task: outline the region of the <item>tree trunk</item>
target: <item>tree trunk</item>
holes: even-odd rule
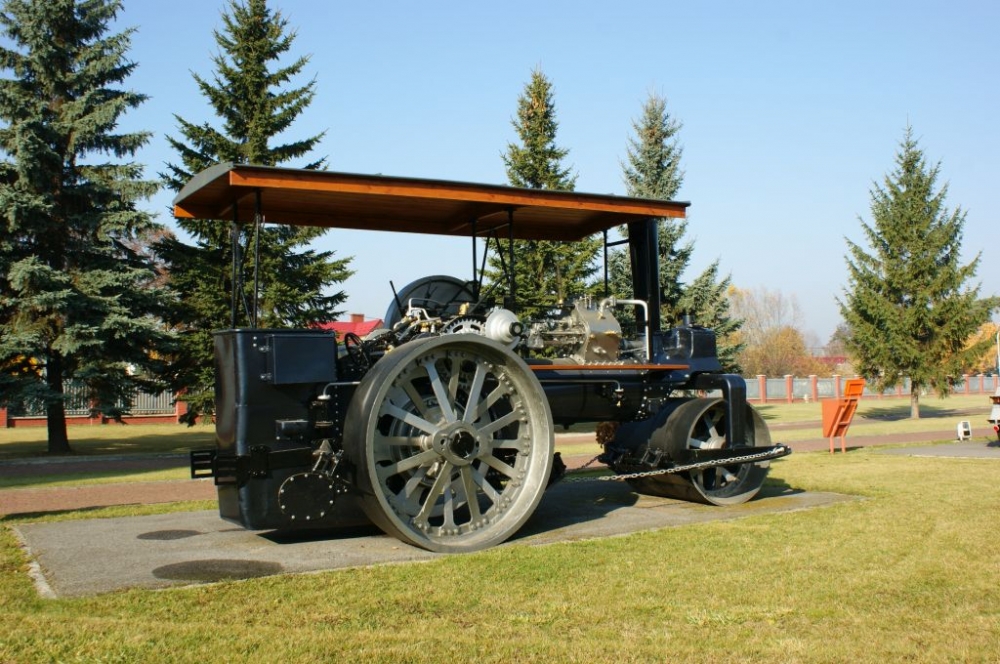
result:
[[[913,419],[920,419],[919,396],[919,390],[916,385],[911,385],[911,405],[910,403],[911,410],[910,417]]]
[[[46,409],[47,415],[48,449],[49,454],[69,454],[73,451],[70,446],[68,440],[65,410],[65,403],[63,399],[48,402]],[[64,394],[62,370],[62,355],[55,351],[51,351],[48,360],[46,371],[46,381],[49,389],[60,395]]]

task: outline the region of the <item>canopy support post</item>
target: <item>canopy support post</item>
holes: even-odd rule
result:
[[[231,224],[232,273],[231,276],[232,285],[231,304],[231,322],[230,327],[236,330],[238,322],[238,294],[242,287],[240,275],[241,253],[240,233],[238,209],[238,205],[234,201],[233,208],[233,218]]]
[[[480,282],[478,276],[477,236],[477,220],[474,216],[471,221],[472,258],[472,271],[473,293],[474,298],[478,303],[480,295]]]
[[[508,208],[508,292],[505,304],[505,308],[516,312],[516,300],[515,296],[516,290],[514,239],[514,213],[512,208]]]
[[[252,328],[258,328],[259,284],[260,246],[260,237],[262,230],[263,217],[262,204],[262,195],[260,189],[255,189],[255,220],[254,251],[254,289],[252,303],[253,303],[252,310],[249,315]]]
[[[606,298],[610,297],[609,278],[609,270],[608,259],[609,255],[608,248],[608,229],[603,229],[603,258],[604,280],[604,297]]]

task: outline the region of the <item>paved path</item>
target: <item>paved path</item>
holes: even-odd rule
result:
[[[118,505],[147,504],[215,499],[216,491],[212,481],[203,479],[107,484],[73,487],[0,489],[0,516],[38,514]],[[188,467],[187,455],[165,455],[161,456],[94,457],[72,458],[9,460],[0,462],[0,477],[23,476],[45,476],[101,472],[109,469],[136,472]],[[879,444],[908,443],[916,444],[955,439],[956,431],[952,429],[947,431],[869,436],[848,436],[846,443],[849,449]],[[825,437],[789,443],[793,451],[800,452],[829,450],[829,442]],[[593,434],[558,434],[556,448],[571,444],[594,443]],[[591,460],[593,455],[564,455],[564,461],[571,472]],[[973,441],[996,440],[989,426],[973,428]],[[994,450],[1000,459],[1000,448]],[[595,455],[599,449],[594,442]]]

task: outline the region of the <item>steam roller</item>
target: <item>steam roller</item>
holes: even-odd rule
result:
[[[532,515],[548,489],[566,470],[555,447],[556,428],[595,425],[614,431],[598,440],[597,457],[638,492],[723,506],[750,500],[760,491],[771,461],[791,452],[786,446],[772,445],[765,422],[747,402],[746,381],[722,367],[713,330],[687,318],[663,326],[658,229],[663,219],[684,219],[687,203],[560,191],[530,190],[473,183],[280,168],[247,164],[217,164],[193,176],[174,200],[174,214],[183,219],[228,220],[232,259],[230,328],[214,333],[216,447],[191,453],[191,477],[214,477],[221,517],[252,530],[326,530],[372,523],[406,544],[438,552],[463,553],[495,546],[513,536]],[[266,223],[385,232],[426,234],[467,238],[471,247],[472,278],[436,274],[394,287],[380,327],[371,332],[259,327],[261,275],[255,271]],[[575,297],[531,289],[531,301],[522,294],[519,242],[574,242],[603,235],[606,268],[610,251],[621,251],[629,262],[629,286],[615,295],[606,270],[604,287],[580,289]],[[421,263],[378,266],[383,275]]]

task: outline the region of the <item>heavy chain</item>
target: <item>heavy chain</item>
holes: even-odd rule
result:
[[[786,446],[782,445],[773,450],[724,459],[719,459],[661,469],[594,477],[569,477],[562,480],[564,482],[614,481],[620,481],[700,470],[713,467],[755,462],[777,458],[788,454],[792,451]],[[574,474],[584,470],[598,461],[600,454],[578,468],[573,470]]]

